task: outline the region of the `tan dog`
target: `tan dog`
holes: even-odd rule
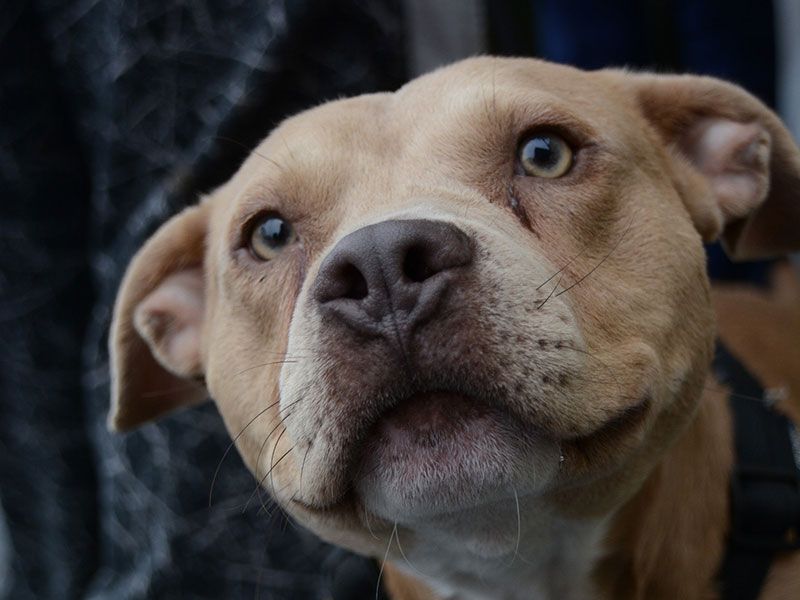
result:
[[[588,73],[531,59],[471,59],[413,81],[397,92],[331,102],[288,120],[261,144],[230,182],[162,227],[132,262],[119,294],[111,341],[114,380],[111,426],[122,431],[212,395],[246,463],[287,512],[322,538],[389,562],[388,585],[395,598],[612,598],[716,598],[715,581],[728,525],[728,477],[732,462],[731,429],[725,391],[708,377],[715,333],[702,241],[721,237],[735,258],[775,255],[800,246],[800,152],[776,116],[742,89],[713,79],[688,76],[661,77],[610,70]],[[773,567],[763,598],[800,598],[800,556],[786,556]]]

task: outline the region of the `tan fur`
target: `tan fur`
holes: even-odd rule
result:
[[[728,514],[728,476],[732,463],[731,423],[727,408],[726,390],[709,380],[695,421],[662,461],[637,495],[618,515],[608,541],[609,553],[599,565],[597,575],[609,598],[631,598],[653,600],[715,598],[713,580],[721,559]]]
[[[714,290],[713,299],[719,325],[720,337],[736,356],[746,365],[765,387],[785,391],[786,396],[782,405],[796,420],[800,421],[800,311],[800,281],[790,264],[781,264],[773,271],[771,289],[764,291],[750,286],[731,284],[718,285]]]
[[[412,576],[406,575],[390,564],[387,564],[384,569],[383,578],[384,587],[387,593],[392,600],[437,600],[437,596],[424,584]]]
[[[202,375],[247,465],[287,512],[326,540],[405,567],[387,569],[387,583],[395,599],[431,598],[432,592],[452,598],[714,598],[713,580],[726,530],[727,476],[731,463],[730,421],[724,394],[708,375],[714,340],[714,318],[702,241],[722,237],[736,256],[761,256],[800,247],[800,153],[774,114],[739,88],[709,78],[638,75],[615,70],[590,73],[533,60],[479,58],[436,71],[395,92],[332,102],[287,120],[254,151],[230,182],[163,227],[135,258],[120,292],[112,335],[114,391],[111,425],[124,430],[197,400],[198,385],[179,381]],[[394,220],[441,220],[467,236],[475,250],[469,267],[458,272],[439,307],[401,354],[383,338],[359,335],[324,316],[313,290],[322,262],[347,235],[373,224]],[[450,448],[437,463],[415,445],[386,456],[374,431],[418,391],[451,393],[494,411],[490,417],[459,414],[472,428]],[[561,179],[522,177],[515,159],[520,142],[533,131],[560,132],[576,150],[573,168]],[[255,217],[278,212],[294,226],[298,240],[269,262],[259,262],[246,248]],[[769,589],[784,594],[800,577],[777,569]]]

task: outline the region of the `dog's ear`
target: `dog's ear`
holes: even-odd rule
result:
[[[656,130],[675,160],[676,183],[699,230],[707,242],[720,238],[731,259],[742,260],[772,257],[800,249],[800,153],[790,134],[775,114],[761,102],[738,86],[713,78],[697,76],[670,76],[625,74],[621,77],[632,89],[641,111]]]
[[[201,342],[205,311],[205,297],[203,268],[209,208],[207,202],[187,209],[175,216],[156,232],[135,256],[128,268],[117,296],[109,339],[112,403],[108,426],[113,430],[126,431],[173,410],[201,402],[208,397],[202,382],[203,371]]]

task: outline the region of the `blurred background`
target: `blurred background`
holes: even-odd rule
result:
[[[285,116],[329,98],[395,89],[412,77],[462,57],[480,53],[536,56],[585,68],[612,66],[712,74],[741,84],[780,112],[798,137],[800,128],[800,4],[797,0],[141,0],[4,0],[0,17],[0,599],[61,599],[218,598],[309,599],[364,597],[337,582],[350,557],[315,540],[272,507],[249,501],[255,483],[234,452],[225,459],[209,507],[209,483],[230,440],[212,404],[178,414],[126,436],[107,433],[108,383],[106,336],[114,293],[132,253],[163,220],[230,177],[246,153]],[[766,283],[767,264],[732,266],[716,248],[708,249],[712,277]]]

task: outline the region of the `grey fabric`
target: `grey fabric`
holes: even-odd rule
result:
[[[409,58],[409,68],[412,76],[424,74],[436,68],[467,57],[484,53],[487,46],[484,7],[484,2],[480,0],[404,0],[408,24],[407,50]]]
[[[800,3],[795,0],[775,0],[776,41],[778,60],[778,110],[796,139],[800,140]]]
[[[6,524],[4,512],[0,506],[0,597],[6,597],[10,590],[12,580],[11,565],[11,541],[9,532]]]
[[[107,328],[116,287],[133,252],[163,220],[230,176],[250,148],[286,115],[329,98],[395,88],[404,80],[400,0],[219,0],[211,3],[170,0],[7,0],[0,16],[0,259],[0,599],[325,598],[329,579],[323,567],[332,549],[291,523],[265,499],[262,506],[252,479],[234,452],[223,463],[210,509],[207,502],[212,475],[230,439],[211,403],[124,436],[110,434],[104,426],[108,409]]]
[[[800,140],[800,3],[796,0],[775,0],[776,41],[779,71],[778,76],[777,105],[778,111],[796,140]],[[800,253],[794,253],[790,258],[796,270],[800,274]]]

